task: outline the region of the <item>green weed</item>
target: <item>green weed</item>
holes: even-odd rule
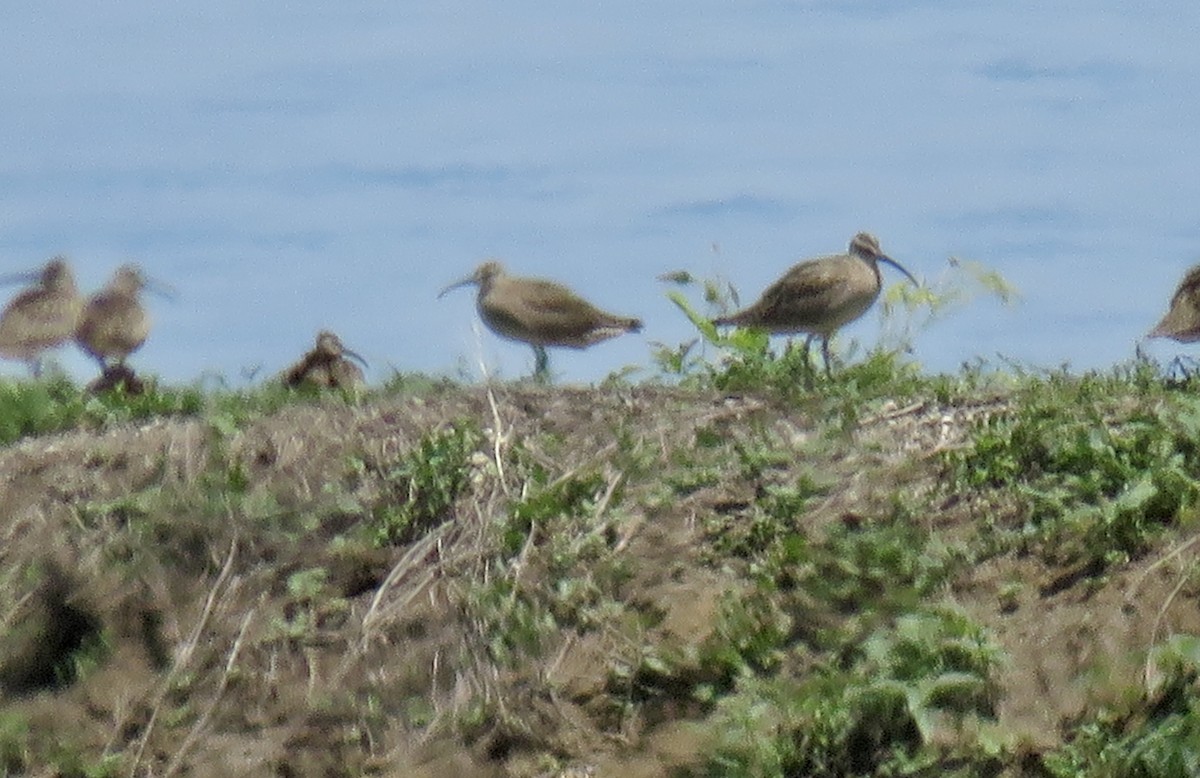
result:
[[[30,729],[28,720],[23,716],[14,712],[2,712],[0,716],[0,775],[23,775],[30,761]]]
[[[552,539],[565,533],[582,529],[577,520],[589,514],[604,487],[604,479],[597,473],[572,476],[535,489],[524,499],[509,506],[506,517],[501,524],[501,552],[508,557],[519,555],[535,529],[545,538]],[[535,484],[546,475],[534,474],[531,483]]]
[[[621,499],[620,488],[615,488],[598,472],[571,473],[551,481],[545,466],[517,451],[510,466],[523,473],[529,493],[509,505],[492,525],[495,543],[491,582],[470,588],[467,605],[473,620],[484,626],[491,658],[508,665],[525,655],[538,655],[548,638],[569,629],[585,632],[617,619],[622,607],[614,597],[629,574],[610,550],[611,539],[606,522],[597,522],[597,508],[604,498],[606,511],[615,510]]]
[[[300,644],[311,640],[319,630],[327,630],[339,626],[349,611],[349,603],[330,590],[327,584],[328,572],[323,566],[296,571],[285,579],[288,598],[281,615],[272,620],[272,631],[275,636]]]
[[[812,776],[816,778],[920,774],[951,758],[932,745],[938,732],[958,733],[964,719],[992,719],[997,690],[993,676],[1003,656],[983,630],[955,610],[935,609],[911,613],[867,636],[851,665],[818,664],[800,679],[746,677],[735,692],[718,703],[715,728],[719,738],[708,756],[706,776]],[[957,748],[978,758],[985,746],[966,740]]]
[[[883,334],[881,340],[893,352],[902,352],[911,349],[917,335],[956,311],[976,303],[979,299],[992,299],[1007,307],[1019,302],[1020,294],[1016,287],[998,272],[978,261],[952,257],[947,262],[940,275],[932,281],[926,279],[919,288],[906,283],[893,284],[883,292],[880,303]]]
[[[56,378],[45,382],[23,381],[0,381],[0,443],[9,443],[23,437],[40,435],[55,432],[74,427],[84,415],[84,401],[78,389],[65,378]]]
[[[539,656],[545,640],[560,631],[553,615],[535,593],[527,592],[515,581],[508,579],[499,579],[489,583],[474,586],[468,591],[466,603],[492,660],[503,667],[512,667],[531,657]]]
[[[883,337],[857,371],[842,374],[842,367],[835,372],[832,383],[841,387],[841,394],[855,397],[845,410],[853,410],[863,397],[885,392],[894,399],[925,383],[916,364],[901,362],[901,355],[911,353],[916,335],[954,311],[984,296],[995,297],[1007,306],[1019,297],[1014,287],[997,272],[976,261],[951,259],[942,275],[934,282],[915,287],[903,282],[889,287],[882,296],[881,315]],[[786,398],[799,398],[811,393],[817,379],[819,355],[789,339],[781,352],[772,355],[768,333],[752,329],[718,330],[712,323],[713,316],[701,313],[680,290],[670,290],[666,295],[696,328],[699,338],[673,348],[660,343],[653,356],[660,372],[685,384],[709,386],[725,391],[767,391]],[[710,280],[699,281],[685,272],[665,278],[683,287],[700,284],[705,307],[716,316],[738,307],[737,290],[731,285]],[[703,346],[714,347],[722,357],[716,365],[704,359]],[[857,349],[857,344],[851,344],[851,353]]]
[[[1082,560],[1098,569],[1125,561],[1143,551],[1164,528],[1192,512],[1200,496],[1200,482],[1194,476],[1200,463],[1200,402],[1184,396],[1165,402],[1128,404],[1128,392],[1114,392],[1113,380],[1089,375],[1075,381],[1053,376],[1030,387],[1022,401],[1008,414],[985,421],[975,430],[970,448],[947,455],[952,487],[960,490],[1003,489],[1024,505],[1022,526],[991,527],[992,532],[1035,544],[1048,557],[1060,562]]]
[[[55,775],[61,778],[114,778],[122,773],[121,769],[123,758],[120,754],[110,754],[97,757],[83,753],[83,749],[66,744],[59,744],[54,748],[51,758],[56,771]]]
[[[372,535],[376,546],[401,545],[409,542],[446,519],[455,499],[468,484],[471,470],[470,458],[482,438],[472,423],[461,423],[426,434],[414,449],[406,453],[397,464],[380,472],[389,494],[372,509]]]
[[[1200,703],[1195,694],[1195,685],[1200,673],[1200,637],[1178,635],[1152,651],[1152,662],[1163,676],[1145,700],[1122,711],[1101,709],[1073,728],[1066,745],[1045,757],[1044,762],[1049,774],[1058,778],[1174,778],[1200,774]]]
[[[140,394],[132,395],[121,392],[105,392],[88,399],[85,408],[90,419],[107,424],[119,423],[168,416],[197,416],[205,410],[205,396],[198,386],[175,388],[155,386]]]

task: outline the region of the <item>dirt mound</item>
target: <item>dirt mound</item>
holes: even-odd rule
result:
[[[946,492],[940,452],[961,445],[970,420],[1004,409],[1001,399],[949,405],[928,401],[866,409],[848,430],[812,410],[751,398],[646,386],[581,390],[511,387],[449,389],[352,405],[333,399],[293,404],[261,418],[160,419],[148,424],[25,440],[0,452],[0,608],[1,765],[16,773],[159,775],[658,776],[697,770],[713,738],[714,699],[738,681],[709,655],[724,637],[723,612],[752,586],[754,566],[724,548],[754,546],[762,500],[794,500],[795,527],[812,538],[893,521],[900,498],[922,531],[948,542],[967,536],[983,513],[1013,508]],[[1009,658],[999,673],[996,716],[1021,747],[1036,752],[1060,744],[1064,726],[1102,695],[1143,685],[1146,649],[1163,633],[1200,631],[1193,598],[1181,588],[1178,560],[1149,556],[1102,578],[1077,576],[1022,553],[1003,553],[951,578],[936,594],[988,628]],[[799,675],[811,654],[799,651],[781,661]],[[796,642],[818,623],[792,625]]]

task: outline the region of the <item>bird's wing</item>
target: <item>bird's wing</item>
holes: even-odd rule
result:
[[[1153,330],[1149,333],[1149,337],[1166,336],[1182,342],[1193,342],[1200,338],[1200,334],[1197,330],[1200,323],[1200,264],[1189,270],[1176,289],[1167,312]]]
[[[93,296],[83,311],[77,332],[77,340],[94,345],[103,344],[101,348],[137,349],[149,334],[150,321],[145,311],[136,300],[131,300],[126,296],[102,292]]]
[[[794,266],[777,282],[765,290],[760,301],[763,315],[768,318],[785,315],[798,324],[815,325],[821,323],[829,311],[837,308],[843,303],[847,288],[842,284],[838,263],[818,259],[804,262]]]
[[[1185,303],[1195,306],[1200,303],[1200,264],[1188,271],[1177,288],[1172,298],[1171,304],[1172,308]]]
[[[286,386],[295,387],[304,382],[312,371],[320,365],[321,356],[315,349],[306,353],[303,357],[284,372],[283,381]]]
[[[26,322],[41,324],[56,324],[62,321],[66,312],[77,316],[80,308],[79,302],[65,299],[55,295],[49,295],[39,288],[32,288],[19,293],[4,309],[4,315],[17,311]]]
[[[517,321],[525,329],[542,333],[554,338],[569,338],[580,337],[593,328],[602,324],[612,318],[595,307],[565,287],[548,281],[535,280],[521,286],[519,297],[514,300],[515,304],[505,307],[505,314]]]

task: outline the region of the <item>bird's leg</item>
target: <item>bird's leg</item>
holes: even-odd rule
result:
[[[39,355],[28,360],[28,364],[32,379],[37,380],[41,378],[43,370],[42,359]]]
[[[829,350],[829,336],[822,336],[822,353],[825,367],[826,379],[832,379],[831,364]]]
[[[115,369],[115,365],[111,365],[106,357],[98,355],[94,357],[100,367],[101,375],[99,381],[111,384],[113,383],[113,377]]]
[[[813,368],[811,363],[810,352],[811,341],[813,336],[809,333],[805,339],[802,348],[801,359],[801,363],[803,367],[805,388],[811,390],[813,387]]]
[[[1185,360],[1184,356],[1180,355],[1174,358],[1168,367],[1167,375],[1172,378],[1178,373],[1182,382],[1188,382],[1198,373],[1196,362],[1190,359]]]
[[[123,358],[120,365],[121,373],[121,383],[123,390],[126,394],[142,394],[142,383],[133,370],[126,363]]]
[[[545,348],[540,345],[532,345],[535,356],[535,363],[534,378],[539,382],[544,383],[548,383],[550,379],[548,361],[548,355]]]

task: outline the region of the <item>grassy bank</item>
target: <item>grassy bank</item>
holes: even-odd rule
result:
[[[752,341],[717,365],[693,361],[685,349],[663,379],[580,388],[512,384],[473,386],[409,376],[359,395],[161,386],[140,397],[87,397],[67,380],[0,384],[4,522],[0,523],[0,770],[13,775],[188,775],[1169,776],[1193,774],[1200,756],[1192,690],[1200,655],[1193,539],[1200,482],[1200,386],[1142,362],[1101,374],[965,368],[957,375],[928,376],[896,356],[877,352],[824,378],[792,351],[775,358]]]

